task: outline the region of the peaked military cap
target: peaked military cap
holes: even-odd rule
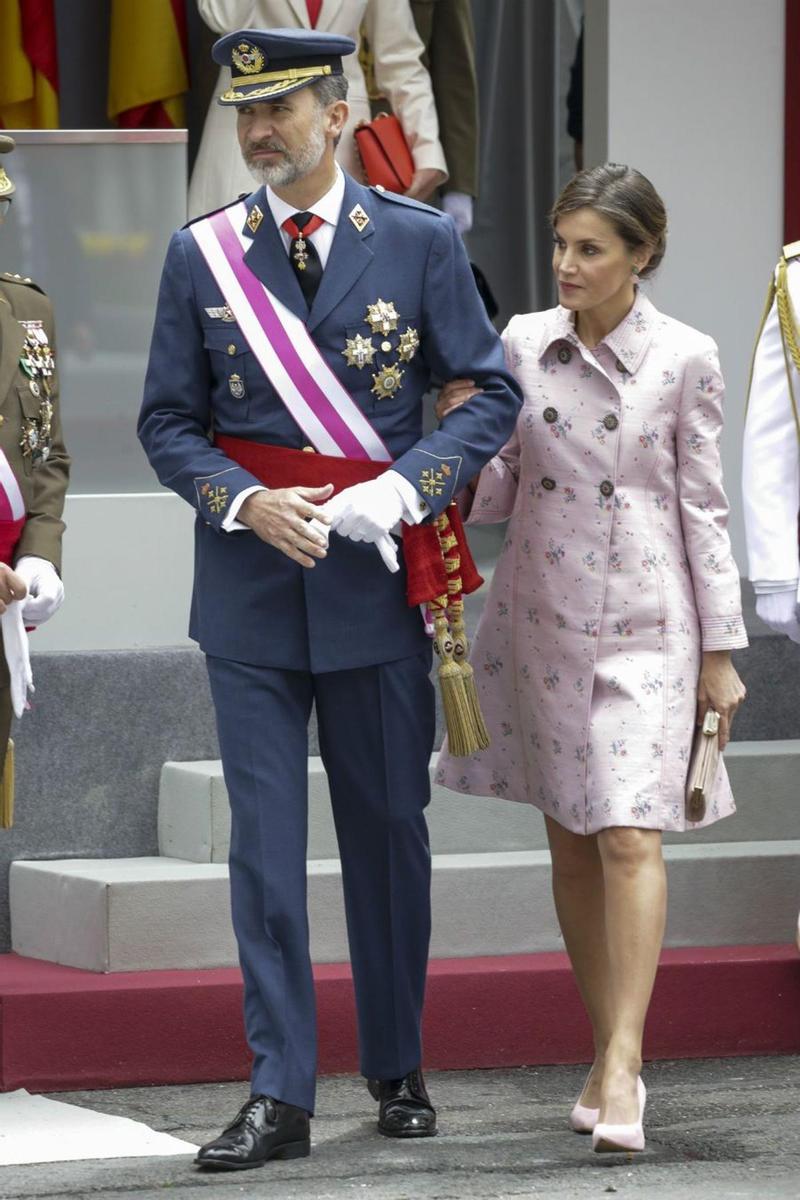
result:
[[[223,36],[213,45],[212,54],[215,61],[230,68],[232,73],[231,87],[218,97],[218,104],[236,106],[279,98],[326,77],[343,74],[342,57],[355,51],[355,41],[347,37],[296,28],[263,30],[245,29]]]
[[[15,191],[15,186],[13,182],[6,172],[2,165],[0,165],[0,199],[10,199],[13,195]],[[2,134],[0,137],[0,154],[9,153],[15,149],[15,142],[13,138],[7,135]]]

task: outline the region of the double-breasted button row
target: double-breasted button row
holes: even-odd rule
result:
[[[608,480],[604,480],[599,486],[599,490],[604,497],[609,497],[615,492],[614,484]],[[555,489],[557,485],[555,480],[549,477],[543,477],[541,480],[541,485],[544,490],[551,491]]]

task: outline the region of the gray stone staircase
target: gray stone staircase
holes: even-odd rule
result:
[[[13,862],[10,883],[12,945],[18,953],[95,971],[112,972],[235,965],[236,955],[230,924],[226,861],[229,838],[228,800],[219,763],[212,761],[168,763],[162,768],[158,808],[159,856]],[[666,945],[689,946],[776,943],[791,940],[800,893],[800,740],[734,742],[725,753],[739,811],[736,815],[697,833],[664,837],[671,900]],[[542,818],[536,809],[500,800],[456,795],[434,785],[429,817],[433,855],[433,956],[442,958],[541,952],[563,948],[552,908],[549,861]],[[309,758],[309,906],[314,961],[337,962],[347,958],[339,863],[322,760]]]

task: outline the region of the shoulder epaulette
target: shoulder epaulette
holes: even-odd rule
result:
[[[211,216],[215,215],[215,213],[223,211],[229,207],[233,207],[238,204],[244,199],[252,193],[244,193],[233,200],[218,208],[194,217],[180,228],[186,229],[198,221],[203,220]]]
[[[783,256],[787,261],[791,259],[800,257],[800,239],[783,247]]]
[[[373,193],[382,199],[403,205],[423,211],[437,217],[442,217],[443,213],[439,210],[425,203],[401,194],[390,191],[381,185],[374,185],[369,188]]]
[[[7,283],[19,284],[30,287],[44,295],[44,290],[29,277],[25,277],[15,273],[7,272],[0,272],[0,281]]]

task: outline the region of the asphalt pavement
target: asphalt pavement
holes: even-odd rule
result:
[[[649,1200],[800,1200],[800,1059],[792,1057],[654,1062],[643,1073],[649,1092],[646,1119],[647,1147],[641,1155],[594,1155],[588,1138],[572,1134],[565,1119],[586,1073],[583,1067],[542,1067],[511,1070],[431,1073],[428,1086],[441,1118],[439,1137],[403,1143],[379,1136],[374,1127],[375,1108],[360,1078],[340,1077],[321,1079],[311,1158],[228,1175],[200,1173],[187,1157],[88,1161],[0,1168],[0,1198],[152,1200],[231,1200],[235,1197],[269,1197],[278,1200],[340,1200],[365,1196],[372,1200],[501,1200],[519,1197],[645,1197]],[[217,1134],[247,1096],[246,1084],[214,1084],[56,1094],[53,1098],[132,1118],[197,1144]]]

